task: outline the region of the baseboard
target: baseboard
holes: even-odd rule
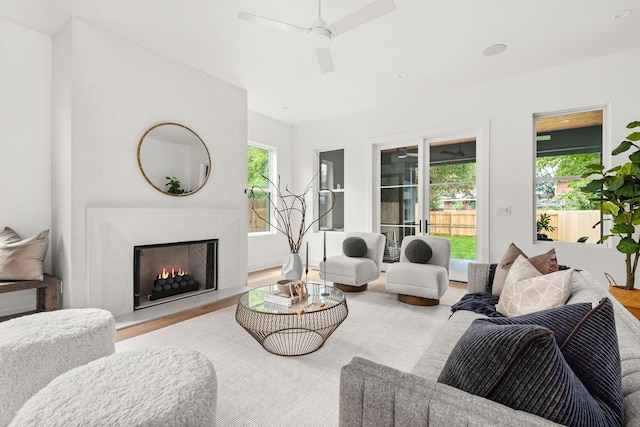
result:
[[[31,312],[36,310],[36,306],[35,304],[31,304],[29,305],[21,306],[17,307],[13,307],[10,309],[6,309],[0,310],[0,317],[11,316],[17,314],[28,312]]]
[[[282,266],[282,260],[277,260],[279,261],[270,260],[272,261],[264,261],[257,263],[249,264],[248,267],[248,272],[250,273]]]

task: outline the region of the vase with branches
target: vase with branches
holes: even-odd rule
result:
[[[251,208],[257,218],[284,235],[287,239],[291,254],[293,254],[293,262],[302,266],[298,255],[305,235],[313,226],[329,214],[336,204],[336,194],[330,189],[322,188],[315,192],[313,198],[315,203],[323,193],[331,195],[331,202],[328,209],[323,212],[318,212],[318,217],[307,223],[308,198],[318,174],[315,174],[301,193],[295,193],[286,186],[282,189],[279,175],[276,184],[267,176],[261,175],[272,190],[271,192],[264,188],[255,186],[247,189],[251,202]],[[264,210],[256,205],[256,200],[265,199],[269,202],[266,216]],[[300,280],[301,268],[299,277],[297,271],[287,278],[283,271],[284,278]],[[275,193],[275,197],[270,196]],[[271,211],[272,215],[267,214]],[[289,261],[285,260],[285,264]]]

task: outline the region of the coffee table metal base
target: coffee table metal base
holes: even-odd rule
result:
[[[309,309],[303,314],[298,314],[282,306],[266,305],[262,301],[262,296],[258,294],[266,289],[258,288],[249,292],[241,297],[237,306],[236,319],[239,324],[262,345],[264,349],[276,355],[289,356],[298,356],[311,353],[321,348],[328,337],[332,334],[348,315],[348,308],[342,292],[335,288],[327,286],[323,289],[329,291],[329,296],[325,297],[320,296],[320,290],[315,288],[314,284],[307,285],[318,293],[309,297],[305,304],[311,303],[315,301],[321,301],[326,305],[319,309]]]
[[[295,356],[309,354],[319,349],[324,344],[325,338],[319,333],[313,330],[296,328],[297,329],[287,329],[275,332],[267,336],[262,343],[263,348],[273,354],[287,356]]]

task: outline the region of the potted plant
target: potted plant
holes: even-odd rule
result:
[[[628,156],[629,161],[605,171],[605,167],[601,164],[589,165],[587,173],[583,174],[583,179],[596,175],[582,190],[601,202],[601,212],[614,222],[609,233],[602,236],[598,243],[605,241],[610,237],[616,236],[620,239],[616,246],[617,250],[625,256],[626,276],[625,289],[634,290],[636,272],[640,256],[640,242],[634,235],[636,228],[640,223],[640,144],[640,132],[634,131],[612,151],[612,155],[618,155],[633,150]],[[640,127],[640,121],[633,121],[627,125],[628,130]]]
[[[183,194],[187,191],[181,188],[181,182],[175,177],[171,177],[167,176],[166,179],[169,181],[164,185],[170,187],[167,191],[168,193],[173,194]]]
[[[317,174],[316,174],[306,186],[303,192],[299,194],[295,194],[286,187],[282,191],[279,176],[277,186],[267,176],[261,175],[275,191],[275,197],[270,197],[264,188],[254,186],[246,190],[251,197],[251,209],[258,218],[287,237],[290,250],[290,255],[283,261],[282,274],[284,279],[300,280],[302,275],[302,264],[299,255],[304,236],[312,227],[316,223],[329,214],[335,205],[336,199],[335,193],[329,189],[321,189],[316,193],[314,199],[319,196],[322,191],[331,194],[332,200],[329,208],[314,220],[307,224],[307,198]],[[266,213],[255,204],[258,199],[268,200],[269,208]],[[273,215],[267,214],[271,210]]]
[[[549,214],[545,213],[541,213],[538,218],[536,222],[537,234],[537,240],[550,240],[546,234],[540,232],[545,231],[551,233],[555,231],[555,227],[551,225],[551,218]]]

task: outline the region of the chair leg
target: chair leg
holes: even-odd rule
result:
[[[404,303],[417,306],[434,306],[439,304],[439,299],[433,299],[421,297],[406,295],[398,294],[398,300]]]
[[[359,286],[354,286],[337,283],[334,282],[333,286],[344,292],[362,292],[367,290],[368,288],[368,284],[366,284]]]

